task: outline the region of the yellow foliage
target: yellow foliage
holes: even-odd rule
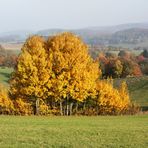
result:
[[[33,108],[32,110],[31,104],[27,103],[24,101],[22,100],[24,99],[18,98],[14,101],[15,110],[15,114],[20,115],[31,115],[33,112]]]
[[[100,74],[100,72],[96,63],[94,63],[88,54],[88,48],[81,40],[81,39],[71,33],[63,33],[61,34],[53,37],[47,40],[47,48],[49,52],[49,63],[53,63],[52,68],[53,73],[54,73],[52,81],[53,91],[53,96],[57,99],[66,98],[70,98],[74,99],[78,101],[82,101],[88,97],[89,95],[94,93],[95,83]]]
[[[103,80],[102,81],[98,81],[97,84],[96,88],[97,90],[97,103],[99,107],[99,113],[102,114],[119,114],[128,109],[129,103],[130,105],[129,97],[125,83],[122,84],[120,89],[118,90],[114,88],[113,87],[112,80],[106,80],[108,81]]]
[[[50,69],[47,67],[48,65],[45,40],[41,37],[37,36],[31,36],[33,37],[29,37],[22,48],[22,51],[18,59],[18,61],[17,68],[16,68],[11,80],[10,91],[11,89],[11,95],[14,99],[19,98],[24,98],[22,99],[26,101],[24,102],[32,102],[30,103],[36,105],[37,100],[46,99],[48,96],[49,90],[51,86],[50,83],[50,79],[49,79],[51,74]],[[38,104],[36,107],[36,114],[38,109]],[[26,112],[27,111],[23,110],[23,114],[26,114]],[[26,105],[24,103],[22,107]],[[17,104],[21,105],[20,102]],[[49,83],[48,84],[48,85],[45,84]]]
[[[119,88],[119,92],[122,102],[122,110],[127,110],[127,109],[131,103],[130,100],[127,86],[126,82],[122,82]]]
[[[48,104],[45,104],[43,100],[40,100],[39,111],[40,111],[40,115],[46,115],[50,114],[49,109],[50,108],[46,105]]]
[[[44,100],[40,100],[39,111],[41,116],[42,115],[59,115],[60,113],[59,109],[57,107],[53,107],[52,109],[46,104]]]
[[[27,40],[22,48],[22,51],[18,59],[18,63],[14,73],[11,80],[10,91],[11,95],[14,100],[14,104],[16,109],[16,114],[20,114],[27,115],[31,114],[33,111],[37,114],[46,115],[52,113],[59,114],[59,111],[63,116],[63,113],[67,112],[67,115],[72,111],[73,107],[78,106],[75,103],[87,101],[88,98],[95,98],[101,114],[118,114],[126,111],[130,103],[129,96],[126,84],[122,83],[119,90],[113,88],[113,83],[112,79],[104,80],[98,80],[101,74],[101,71],[98,64],[92,60],[88,53],[88,48],[86,44],[82,42],[80,38],[76,36],[71,33],[64,33],[51,37],[46,41],[41,37],[37,36],[33,36],[27,39]],[[121,62],[117,60],[116,63],[116,67],[117,75],[120,75],[122,68]],[[51,109],[50,107],[44,102],[47,102],[51,105]],[[32,107],[36,107],[36,111],[32,109]],[[7,99],[4,99],[6,103]],[[55,106],[55,102],[58,104]]]
[[[33,99],[40,98],[46,98],[46,95],[47,89],[45,86],[46,82],[50,83],[49,80],[49,76],[50,72],[48,71],[47,64],[47,56],[45,48],[45,43],[44,39],[38,36],[33,36],[28,39],[22,48],[22,52],[19,57],[17,67],[13,75],[11,82],[11,91],[12,95],[19,97],[26,96],[24,97],[28,96],[30,99],[35,98]]]
[[[6,89],[1,85],[0,86],[0,114],[13,114],[15,109],[14,108],[13,103],[9,97],[8,98],[8,93]]]

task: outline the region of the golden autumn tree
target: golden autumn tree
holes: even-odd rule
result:
[[[32,104],[36,107],[36,114],[39,114],[39,106],[40,100],[45,99],[47,96],[47,92],[49,88],[50,87],[47,88],[45,84],[48,83],[48,87],[50,84],[49,78],[50,72],[48,67],[47,69],[48,64],[47,59],[47,54],[45,48],[46,48],[46,44],[43,38],[38,36],[31,36],[33,37],[29,37],[25,43],[22,48],[21,54],[19,56],[17,66],[11,80],[11,95],[16,99],[21,99]]]
[[[94,94],[95,83],[100,74],[100,72],[98,68],[98,64],[93,62],[93,61],[88,54],[88,47],[82,42],[80,38],[76,36],[71,33],[63,33],[48,39],[47,43],[47,47],[49,55],[48,54],[49,59],[48,59],[50,64],[51,61],[52,65],[53,76],[52,83],[53,97],[54,97],[56,101],[60,102],[60,104],[61,116],[63,113],[63,107],[65,103],[66,110],[65,108],[66,112],[65,114],[71,114],[72,108],[74,102],[82,102],[90,95]]]

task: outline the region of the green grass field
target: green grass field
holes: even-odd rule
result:
[[[43,117],[33,116],[29,117],[17,116],[0,116],[0,147],[6,147],[4,148],[11,147],[25,148],[28,147],[33,148],[50,147],[73,148],[98,148],[96,147],[105,148],[144,148],[148,147],[148,115],[140,115],[138,116],[110,116],[88,117]]]
[[[8,86],[8,82],[12,72],[13,72],[13,69],[12,68],[8,68],[4,67],[2,68],[1,66],[0,71],[0,81],[3,85]]]

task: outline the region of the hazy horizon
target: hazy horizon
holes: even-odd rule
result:
[[[1,22],[0,33],[12,31],[25,30],[37,31],[38,30],[57,28],[62,29],[77,29],[90,27],[103,26],[111,26],[123,24],[144,23],[148,23],[148,11],[147,7],[148,5],[148,1],[144,0],[108,0],[79,0],[72,1],[66,0],[60,0],[62,1],[54,0],[55,1],[49,0],[21,0],[23,1],[17,0],[0,0],[0,14]]]

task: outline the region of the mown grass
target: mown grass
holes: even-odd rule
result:
[[[122,147],[124,148],[128,147],[133,148],[144,148],[148,147],[148,116],[144,115],[139,116],[110,116],[88,117],[33,117],[35,116],[30,117],[8,116],[0,116],[0,147],[19,147],[17,148],[28,147],[34,148],[43,147],[60,147],[81,148],[85,147],[92,148],[98,147],[103,148],[109,147],[110,148],[117,148]]]

